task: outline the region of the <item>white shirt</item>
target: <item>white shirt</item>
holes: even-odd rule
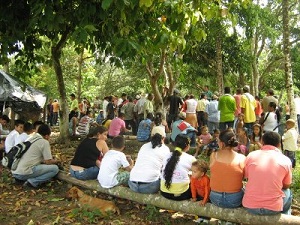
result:
[[[299,114],[300,116],[300,97],[296,97],[298,98],[294,98],[295,110],[296,114],[298,115]]]
[[[283,150],[296,151],[298,149],[297,142],[298,137],[298,133],[295,128],[290,128],[292,129],[287,130],[282,137],[283,143]]]
[[[196,113],[197,103],[198,102],[194,99],[190,99],[186,100],[186,104],[187,110],[186,108],[186,113]]]
[[[109,150],[104,156],[102,160],[97,178],[100,184],[103,188],[110,188],[115,186],[118,185],[117,176],[120,167],[126,168],[130,165],[126,158],[125,154],[122,152],[115,150]]]
[[[147,182],[152,182],[156,181],[160,178],[163,161],[165,158],[169,156],[170,152],[170,151],[169,147],[164,144],[163,143],[161,147],[156,146],[153,150],[151,142],[144,144],[139,151],[135,164],[133,168],[130,173],[130,180],[132,181]]]
[[[277,116],[275,112],[267,112],[265,116],[265,118],[267,117],[267,119],[265,121],[263,125],[263,130],[266,131],[271,131],[278,132],[278,126],[274,131],[274,129],[278,124],[277,120]],[[266,116],[268,115],[268,117]]]
[[[19,134],[16,130],[12,130],[14,131],[11,131],[8,135],[5,140],[5,152],[8,153],[12,147],[16,145],[16,139],[18,138]]]
[[[107,114],[106,109],[109,102],[106,100],[104,100],[103,103],[102,107],[103,106],[102,110],[103,108],[103,114],[104,120],[106,118]]]
[[[25,132],[23,132],[23,133],[19,135],[16,139],[15,145],[20,144],[18,143],[25,142],[30,136]]]

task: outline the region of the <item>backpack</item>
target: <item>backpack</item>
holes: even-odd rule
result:
[[[7,169],[15,170],[21,158],[30,147],[32,143],[42,138],[38,138],[33,141],[28,141],[22,142],[12,147],[8,153],[4,156],[2,160],[2,164],[3,166],[9,168]]]

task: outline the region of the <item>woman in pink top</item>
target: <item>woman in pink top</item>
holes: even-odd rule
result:
[[[211,181],[210,186],[211,188],[210,199],[213,204],[219,207],[228,208],[236,208],[241,206],[242,200],[244,194],[242,180],[243,180],[245,156],[234,151],[234,148],[239,144],[233,132],[229,130],[226,130],[220,133],[218,144],[220,148],[218,151],[212,153],[210,159]]]

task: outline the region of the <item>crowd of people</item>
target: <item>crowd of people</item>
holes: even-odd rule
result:
[[[289,108],[285,105],[286,117],[286,130],[280,135],[280,123],[282,119],[282,112],[274,95],[274,91],[270,89],[262,100],[249,94],[249,86],[238,89],[233,96],[229,87],[224,87],[224,94],[220,96],[216,93],[212,93],[207,85],[198,101],[193,94],[181,99],[179,90],[175,89],[172,95],[166,99],[168,107],[167,113],[154,109],[153,94],[139,94],[133,98],[123,93],[120,98],[108,95],[102,102],[97,97],[92,107],[85,97],[79,104],[75,95],[71,94],[69,122],[70,135],[80,135],[85,137],[78,146],[70,165],[70,175],[80,180],[97,179],[102,188],[110,188],[120,185],[127,185],[133,192],[144,193],[160,193],[163,197],[177,201],[184,200],[199,201],[199,205],[204,206],[208,201],[219,207],[228,208],[245,207],[250,213],[264,215],[283,213],[290,215],[292,196],[289,188],[292,182],[292,170],[296,165],[296,157],[298,134],[295,121],[289,118]],[[42,124],[37,128],[27,122],[15,120],[15,130],[8,132],[2,128],[10,121],[6,115],[0,118],[0,134],[7,133],[5,144],[6,153],[20,141],[37,139],[25,154],[13,175],[17,181],[25,181],[24,186],[37,187],[58,174],[58,161],[52,157],[48,140],[51,132],[50,126],[57,124],[57,116],[54,109],[59,109],[59,102],[51,100],[48,105],[48,125]],[[124,154],[125,142],[125,135],[134,135],[139,142],[144,142],[135,160]],[[210,218],[202,217],[197,222],[207,222]],[[111,138],[112,147],[108,147],[107,138]],[[210,156],[208,164],[204,159]]]

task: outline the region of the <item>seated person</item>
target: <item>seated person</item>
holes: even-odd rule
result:
[[[186,200],[191,198],[190,182],[190,178],[189,173],[191,171],[192,163],[197,160],[195,157],[187,153],[190,147],[190,142],[189,138],[184,135],[180,134],[176,136],[175,143],[175,149],[169,155],[169,156],[164,159],[161,179],[160,186],[160,192],[162,196],[168,199],[179,201],[182,200]]]
[[[147,118],[143,120],[139,123],[137,134],[137,140],[141,142],[148,142],[150,139],[151,130],[152,126],[153,115],[152,113],[148,113],[147,116]]]
[[[212,134],[212,139],[210,143],[207,146],[207,156],[210,156],[212,152],[214,152],[218,150],[219,148],[218,141],[220,133],[220,130],[219,129],[215,129],[213,135]]]
[[[80,180],[88,180],[97,178],[102,158],[109,149],[106,143],[107,137],[107,129],[102,126],[97,127],[92,127],[89,131],[88,136],[80,143],[75,152],[75,154],[71,162],[70,168],[70,172],[71,176],[76,178]]]
[[[176,138],[178,134],[182,134],[185,135],[191,139],[190,147],[196,147],[196,134],[197,130],[195,128],[185,121],[184,121],[186,117],[186,113],[182,112],[180,112],[178,116],[179,118],[179,120],[174,121],[172,125],[171,142],[173,142],[174,143]]]
[[[2,128],[5,127],[10,121],[9,117],[7,115],[3,115],[1,116],[0,117],[0,136],[3,136],[1,137],[8,135],[10,131],[7,129]]]
[[[16,141],[18,137],[22,132],[23,134],[24,124],[25,122],[22,120],[15,120],[15,126],[14,130],[11,131],[7,136],[5,140],[5,152],[8,153],[12,147],[16,145]]]
[[[98,115],[96,119],[96,121],[98,124],[102,124],[102,123],[104,120],[103,110],[100,110]]]
[[[125,184],[123,185],[128,185],[129,176],[129,172],[130,172],[133,166],[133,160],[130,158],[126,158],[126,155],[122,152],[125,147],[125,141],[124,137],[120,136],[118,136],[113,138],[112,143],[112,149],[106,152],[105,156],[103,158],[100,166],[99,173],[97,178],[100,184],[103,188],[111,188],[115,186]],[[125,171],[119,171],[120,167],[124,168]]]
[[[143,145],[139,151],[135,164],[133,168],[130,173],[130,178],[128,184],[131,190],[135,192],[144,193],[149,194],[158,192],[160,187],[160,182],[161,170],[163,161],[170,153],[169,147],[164,144],[165,132],[160,131],[160,133],[156,133],[151,137],[151,141]]]
[[[30,136],[33,132],[33,125],[29,122],[25,122],[23,131],[25,131],[19,135],[16,140],[16,144],[18,144],[22,142],[25,142]]]
[[[124,113],[119,113],[118,117],[113,118],[108,129],[108,134],[110,138],[116,137],[117,136],[122,135],[126,132],[128,132],[127,128],[126,130],[126,125],[124,119]]]
[[[292,182],[292,164],[290,159],[282,153],[279,149],[281,137],[277,132],[269,131],[264,134],[262,138],[263,145],[261,149],[251,152],[247,157],[245,163],[245,176],[248,180],[245,189],[245,194],[243,198],[243,205],[247,210],[248,212],[259,215],[273,215],[282,213],[284,214],[291,215],[292,194],[289,188]]]
[[[95,126],[97,125],[96,121],[92,118],[93,116],[93,112],[88,110],[84,116],[80,119],[77,130],[80,136],[86,136],[89,132],[89,130],[91,126]]]
[[[69,133],[71,136],[75,136],[76,134],[76,128],[78,121],[78,112],[74,111],[71,111],[69,115]]]
[[[210,133],[208,131],[208,127],[206,126],[202,126],[200,129],[201,133],[198,137],[198,140],[195,154],[194,155],[196,158],[198,155],[200,150],[200,152],[205,152],[207,148],[207,146],[211,141],[212,137]]]
[[[29,139],[31,140],[35,139],[29,148],[21,158],[17,166],[16,170],[12,170],[13,177],[17,180],[25,181],[23,188],[38,188],[41,184],[46,182],[53,178],[59,171],[59,167],[55,164],[59,164],[60,162],[52,157],[50,143],[48,142],[51,132],[50,126],[43,124],[39,126],[37,132]]]

